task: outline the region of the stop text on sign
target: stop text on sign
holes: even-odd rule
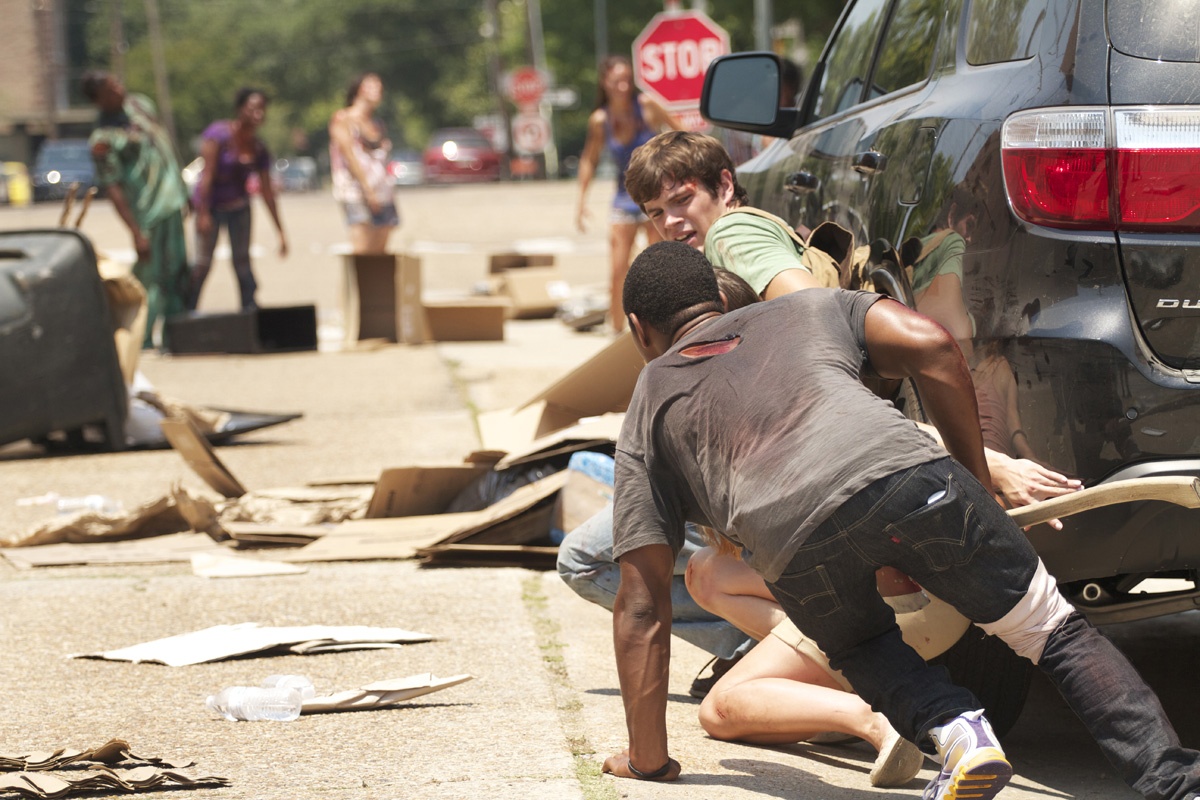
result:
[[[713,37],[694,41],[688,40],[677,42],[649,43],[644,44],[640,53],[640,63],[643,79],[652,83],[663,80],[692,79],[702,76],[709,63],[724,52],[724,45],[718,38]]]

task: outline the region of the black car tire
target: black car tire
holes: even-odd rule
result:
[[[1004,641],[997,637],[987,635],[972,625],[954,646],[929,663],[946,667],[954,683],[973,692],[980,701],[997,736],[1004,737],[1017,722],[1025,703],[1034,666],[1031,662],[1013,652]]]

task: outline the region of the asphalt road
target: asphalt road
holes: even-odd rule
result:
[[[866,780],[872,757],[863,746],[762,748],[715,742],[701,733],[687,688],[707,657],[681,641],[674,647],[669,710],[673,752],[685,766],[685,779],[676,784],[643,784],[588,776],[600,759],[624,746],[625,732],[612,657],[609,615],[570,594],[555,575],[516,569],[428,569],[406,562],[315,564],[306,575],[218,581],[195,577],[185,565],[51,568],[21,571],[0,559],[3,706],[0,754],[95,746],[112,737],[128,738],[136,752],[198,761],[194,774],[223,774],[232,785],[188,794],[200,798],[581,798],[846,799],[866,793],[917,796],[931,769],[903,790],[873,790]],[[221,460],[250,488],[283,487],[335,476],[373,477],[386,466],[456,462],[477,444],[471,414],[519,403],[607,343],[604,334],[576,334],[554,321],[508,322],[505,342],[339,351],[341,252],[346,237],[337,209],[324,193],[283,196],[282,207],[293,254],[283,262],[274,255],[274,233],[261,212],[254,234],[262,305],[316,304],[322,328],[322,352],[254,356],[143,357],[142,370],[161,391],[192,403],[303,413],[304,418],[219,449]],[[394,245],[422,255],[425,286],[432,293],[463,291],[486,277],[487,255],[508,250],[555,252],[566,279],[578,292],[604,285],[606,185],[592,188],[592,219],[602,227],[581,235],[573,230],[574,186],[568,183],[413,189],[398,193],[404,224]],[[268,624],[361,624],[405,627],[435,634],[438,641],[393,650],[235,660],[182,668],[69,659],[68,654],[109,649],[218,624],[253,620]],[[16,506],[16,499],[55,490],[64,495],[100,493],[134,504],[163,494],[172,482],[201,486],[172,451],[50,456],[19,442],[0,448],[0,536],[24,530],[47,512]],[[293,723],[228,723],[208,715],[202,700],[222,687],[282,672],[307,674],[324,690],[424,672],[475,675],[473,681],[389,711],[304,717]],[[1018,774],[1003,798],[1132,798],[1051,688],[1038,678],[1023,716],[1005,742]],[[1187,745],[1200,746],[1194,687],[1200,613],[1108,628],[1158,691]],[[82,227],[98,247],[120,257],[130,246],[109,206],[98,202]],[[218,258],[201,304],[204,310],[232,309],[237,295],[228,262]],[[0,230],[54,225],[58,208],[0,209]]]

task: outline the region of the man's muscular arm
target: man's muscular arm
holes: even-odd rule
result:
[[[621,581],[614,607],[614,640],[620,684],[629,735],[629,749],[606,759],[603,769],[620,777],[637,778],[629,764],[645,775],[652,774],[666,766],[666,771],[654,779],[674,780],[680,773],[680,764],[669,758],[666,725],[666,711],[669,669],[671,618],[672,613],[670,593],[675,556],[667,545],[647,545],[620,556]]]
[[[984,451],[975,394],[969,368],[953,336],[938,323],[892,300],[884,299],[873,304],[866,313],[865,330],[868,356],[874,369],[884,378],[909,378],[913,380],[928,415],[940,433],[946,449],[987,487],[993,486]]]

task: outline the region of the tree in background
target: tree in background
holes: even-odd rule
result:
[[[435,127],[470,124],[477,115],[495,113],[499,100],[489,91],[488,46],[481,32],[486,19],[482,0],[213,0],[158,0],[181,157],[186,163],[196,151],[193,142],[208,121],[230,115],[235,89],[248,84],[263,86],[271,95],[272,111],[262,134],[274,153],[324,155],[327,145],[326,124],[351,77],[366,70],[378,72],[389,90],[380,112],[397,142],[420,148]],[[560,154],[569,155],[580,151],[596,80],[592,7],[577,0],[541,0],[546,59],[558,83],[580,93],[579,107],[556,112],[555,129]],[[108,67],[112,16],[119,8],[127,50],[124,55],[126,84],[153,95],[154,80],[143,2],[72,2],[69,25],[83,54],[81,67]],[[609,51],[629,54],[635,36],[663,6],[660,0],[607,0]],[[498,45],[502,69],[531,62],[525,0],[498,0]],[[839,14],[844,0],[774,0],[776,20],[801,19],[814,55]],[[709,15],[729,31],[734,50],[753,49],[753,0],[709,0]]]

